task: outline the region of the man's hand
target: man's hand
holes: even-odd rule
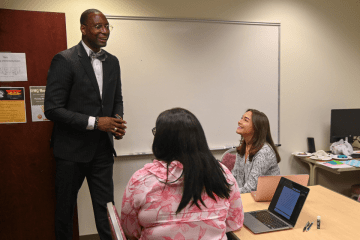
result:
[[[125,126],[126,122],[125,120],[109,117],[99,117],[98,125],[97,128],[102,131],[107,132],[111,132],[115,137],[115,139],[122,139],[126,132],[125,130],[127,127]]]

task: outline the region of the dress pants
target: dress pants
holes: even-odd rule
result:
[[[106,133],[102,132],[95,156],[89,163],[81,163],[69,161],[63,159],[55,158],[56,162],[56,177],[55,181],[56,199],[55,224],[55,234],[57,240],[71,240],[73,232],[73,221],[74,209],[77,199],[78,192],[86,176],[91,196],[95,218],[96,226],[101,240],[112,240],[111,231],[107,216],[107,210],[106,205],[109,201],[114,203],[113,170],[114,160],[111,143]]]

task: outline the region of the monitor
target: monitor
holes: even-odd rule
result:
[[[360,136],[360,109],[332,109],[331,112],[331,117],[330,138],[330,142],[332,143],[338,141],[342,139],[348,138],[348,142],[351,143],[353,142],[353,137],[358,136]]]

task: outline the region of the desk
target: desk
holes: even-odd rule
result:
[[[330,168],[320,164],[317,164],[320,162],[315,160],[308,158],[310,157],[303,158],[305,157],[299,157],[293,156],[296,158],[308,164],[309,164],[310,169],[309,180],[310,180],[309,185],[311,186],[315,185],[315,170],[317,167],[333,173],[338,174],[342,173],[343,172],[356,171],[360,171],[360,168],[358,167],[341,168],[337,169]]]
[[[319,185],[314,186],[310,186],[310,191],[304,206],[296,224],[294,229],[260,234],[254,234],[244,226],[238,231],[233,232],[235,235],[242,240],[252,240],[250,239],[260,240],[264,239],[269,240],[302,240],[306,239],[327,240],[340,240],[338,239],[350,240],[359,239],[360,234],[359,230],[360,218],[360,202],[353,200]],[[243,206],[245,212],[264,209],[268,208],[270,202],[255,202],[249,192],[245,194],[241,194]],[[314,221],[314,224],[308,232],[303,232],[303,228],[308,221]],[[317,229],[316,221],[318,215],[321,216],[321,229]]]

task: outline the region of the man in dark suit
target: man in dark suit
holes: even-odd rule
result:
[[[78,45],[59,53],[53,58],[48,74],[45,98],[45,117],[55,122],[51,142],[56,162],[56,176],[55,180],[56,190],[55,232],[57,240],[72,240],[73,216],[78,192],[86,176],[91,196],[97,229],[102,240],[111,239],[111,233],[107,217],[106,202],[114,202],[113,185],[113,168],[115,151],[113,145],[113,137],[120,140],[125,134],[126,122],[122,120],[123,114],[123,102],[122,98],[119,61],[116,57],[101,49],[106,46],[110,33],[110,26],[105,16],[99,11],[95,9],[88,9],[80,17],[82,40]]]

